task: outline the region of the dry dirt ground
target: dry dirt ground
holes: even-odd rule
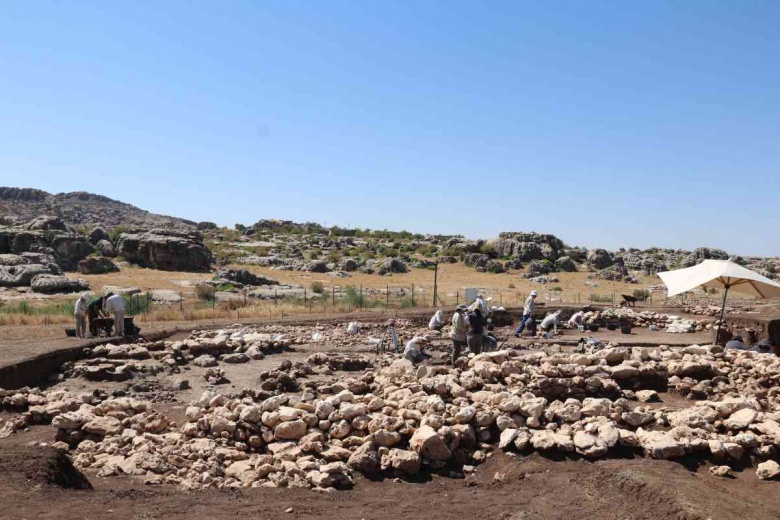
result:
[[[52,450],[41,447],[41,443],[53,443],[55,430],[52,426],[39,426],[0,440],[0,519],[120,519],[141,520],[238,517],[250,519],[316,518],[326,520],[409,518],[430,519],[504,519],[508,520],[590,518],[624,520],[679,519],[780,519],[780,483],[758,481],[753,468],[736,469],[734,479],[720,479],[709,474],[709,463],[700,460],[658,461],[627,452],[616,458],[591,462],[577,458],[550,459],[539,455],[516,456],[498,451],[472,475],[455,479],[446,474],[423,474],[413,481],[387,479],[374,482],[358,476],[354,489],[325,494],[296,489],[205,490],[188,493],[169,486],[146,486],[140,477],[98,477],[93,473],[85,474],[94,489],[86,489],[77,472]],[[190,365],[179,374],[141,377],[126,383],[95,383],[76,378],[57,383],[54,388],[135,392],[132,387],[139,383],[162,400],[153,406],[174,419],[180,417],[188,401],[200,395],[206,386],[202,376],[204,369]],[[315,351],[350,352],[372,356],[369,345],[346,347],[335,345],[303,345],[241,365],[222,365],[231,383],[217,387],[226,394],[257,385],[259,372],[276,367],[282,360],[301,361]],[[662,394],[663,406],[687,407],[691,402],[673,395]],[[185,377],[193,389],[176,392],[170,384]],[[437,350],[444,351],[447,341],[440,341]]]
[[[151,488],[132,478],[101,479],[90,476],[93,490],[69,489],[51,484],[51,455],[37,448],[26,447],[17,442],[0,444],[0,485],[3,495],[2,519],[95,519],[150,520],[199,518],[210,519],[239,517],[248,519],[311,518],[330,520],[409,518],[438,520],[471,518],[516,520],[590,518],[624,520],[676,519],[680,520],[777,519],[780,501],[776,483],[758,481],[753,471],[738,472],[734,479],[726,480],[711,476],[705,466],[639,458],[615,459],[592,462],[581,460],[551,460],[535,454],[528,457],[510,457],[498,452],[472,476],[460,479],[428,474],[413,482],[387,480],[374,482],[359,478],[353,490],[325,494],[295,489],[209,490],[187,493],[165,487]]]

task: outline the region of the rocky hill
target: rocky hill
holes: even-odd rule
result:
[[[151,213],[131,205],[102,196],[85,192],[78,192],[51,194],[44,191],[30,188],[20,188],[0,187],[0,225],[20,225],[42,215],[56,216],[70,226],[89,228],[96,226],[101,226],[109,230],[118,226],[147,229],[158,228],[189,230],[195,227],[196,223],[184,219]]]

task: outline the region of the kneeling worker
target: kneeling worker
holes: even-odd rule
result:
[[[429,322],[428,328],[432,330],[441,331],[444,325],[444,314],[442,310],[437,310]]]
[[[415,364],[420,363],[431,356],[424,352],[424,348],[431,343],[426,336],[416,336],[406,343],[404,351],[404,358],[405,358]]]

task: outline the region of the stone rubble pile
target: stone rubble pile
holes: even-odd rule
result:
[[[712,320],[693,320],[651,311],[639,311],[629,308],[621,307],[617,308],[610,308],[599,311],[593,311],[585,314],[586,323],[600,323],[604,321],[628,321],[635,327],[647,327],[654,326],[659,329],[664,329],[671,333],[682,333],[699,332],[712,329],[713,325]]]
[[[285,373],[293,381],[296,390],[264,389],[228,396],[210,390],[185,410],[185,419],[180,425],[153,410],[147,402],[126,398],[98,401],[92,395],[76,396],[46,414],[58,429],[57,439],[72,448],[76,465],[105,475],[124,474],[144,476],[148,483],[171,483],[189,489],[208,487],[300,487],[324,490],[351,486],[355,473],[413,475],[423,468],[459,472],[463,466],[483,463],[495,447],[507,451],[557,451],[596,459],[617,450],[635,450],[657,459],[674,459],[689,455],[711,458],[724,466],[749,457],[757,461],[759,478],[777,478],[780,443],[780,358],[748,352],[723,352],[720,347],[694,345],[683,349],[615,347],[585,354],[493,352],[459,360],[454,368],[439,366],[413,367],[408,361],[388,358],[358,377],[343,377],[328,381],[306,378],[315,367],[328,364],[328,356],[313,355],[305,365],[285,361],[277,370],[261,375],[264,381]],[[685,409],[653,403],[665,389],[700,401]],[[17,405],[24,409],[31,396],[47,393],[1,393],[3,406]]]
[[[262,359],[270,352],[277,352],[290,346],[290,341],[282,335],[253,332],[245,330],[196,331],[187,339],[180,341],[161,341],[116,345],[108,344],[85,350],[87,355],[85,359],[75,362],[65,363],[62,368],[63,377],[82,377],[95,381],[123,381],[133,378],[136,373],[154,374],[162,372],[180,372],[180,367],[190,364],[202,367],[213,367],[221,363],[244,363],[254,359]]]

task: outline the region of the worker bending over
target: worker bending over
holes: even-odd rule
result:
[[[124,300],[120,295],[113,293],[109,293],[106,295],[105,310],[108,312],[113,312],[114,322],[115,327],[114,334],[115,336],[120,337],[124,336],[124,326],[125,304]]]
[[[408,342],[406,344],[404,351],[404,358],[405,358],[415,364],[418,364],[431,357],[431,356],[424,352],[424,348],[431,343],[426,336],[418,336],[413,338]]]

